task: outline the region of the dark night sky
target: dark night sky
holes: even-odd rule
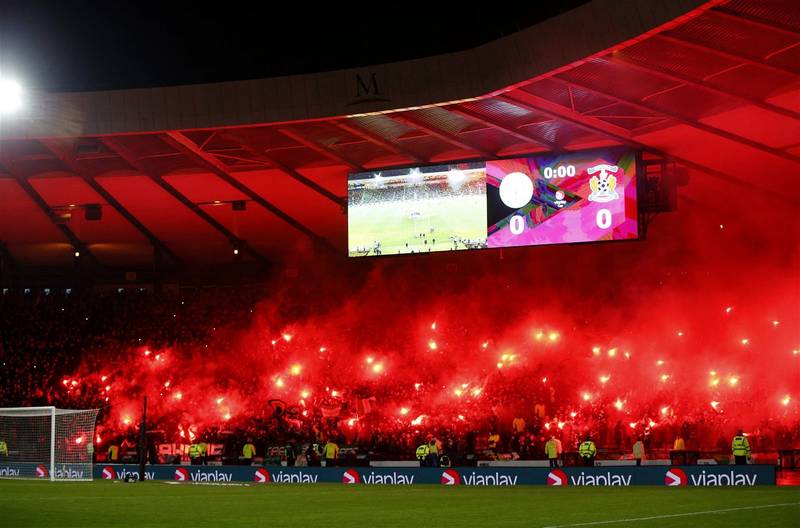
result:
[[[493,8],[486,3],[484,10],[463,7],[468,4],[403,3],[391,2],[356,5],[336,2],[317,7],[311,2],[295,2],[276,7],[273,2],[219,2],[209,5],[201,2],[99,1],[71,0],[51,1],[0,0],[0,72],[20,78],[27,85],[45,91],[75,91],[114,89],[237,80],[322,71],[428,56],[473,47],[516,31],[586,2],[578,0],[531,2],[527,7]]]

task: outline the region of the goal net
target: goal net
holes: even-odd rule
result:
[[[93,442],[98,409],[76,410],[58,409],[54,407],[29,407],[27,408],[0,408],[0,478],[34,478],[54,480],[92,480]]]

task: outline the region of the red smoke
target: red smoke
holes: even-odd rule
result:
[[[431,428],[441,425],[464,431],[488,427],[493,414],[506,429],[514,416],[532,417],[536,403],[544,403],[551,427],[564,427],[577,432],[619,422],[637,432],[683,422],[698,424],[698,435],[709,440],[740,426],[750,431],[777,424],[795,426],[800,418],[800,315],[797,202],[793,193],[757,190],[702,174],[693,174],[690,185],[681,189],[680,211],[656,217],[644,241],[346,260],[310,252],[296,256],[288,265],[298,270],[297,279],[281,275],[273,281],[273,293],[256,307],[252,323],[245,332],[219,327],[207,346],[195,349],[131,350],[112,373],[79,374],[81,381],[110,386],[106,426],[123,428],[125,417],[137,422],[141,397],[148,394],[150,414],[176,428],[239,425],[249,417],[271,415],[270,400],[281,400],[301,413],[340,412],[342,428]]]

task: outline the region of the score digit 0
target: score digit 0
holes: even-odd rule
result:
[[[512,234],[517,235],[522,234],[524,230],[525,224],[523,217],[519,215],[515,215],[511,217],[509,227]]]
[[[607,229],[611,226],[612,222],[612,217],[611,213],[609,209],[604,208],[597,211],[596,216],[596,223],[599,228],[603,229]]]

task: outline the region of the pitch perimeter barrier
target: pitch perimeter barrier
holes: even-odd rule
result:
[[[405,485],[428,484],[483,486],[543,485],[558,486],[629,486],[636,485],[679,486],[747,486],[776,484],[775,466],[769,465],[724,466],[615,467],[523,468],[341,468],[261,466],[215,466],[151,465],[146,468],[146,479],[184,482],[221,483],[288,483],[311,484],[324,483]],[[98,479],[123,479],[132,475],[138,476],[138,466],[127,464],[96,464],[93,476]],[[4,469],[0,465],[0,476]]]
[[[49,463],[38,463],[34,462],[16,463],[5,463],[0,460],[0,478],[50,479],[50,474]],[[90,463],[70,463],[68,464],[56,464],[54,467],[54,476],[57,479],[72,480],[91,480],[90,470],[96,474],[96,470]]]

